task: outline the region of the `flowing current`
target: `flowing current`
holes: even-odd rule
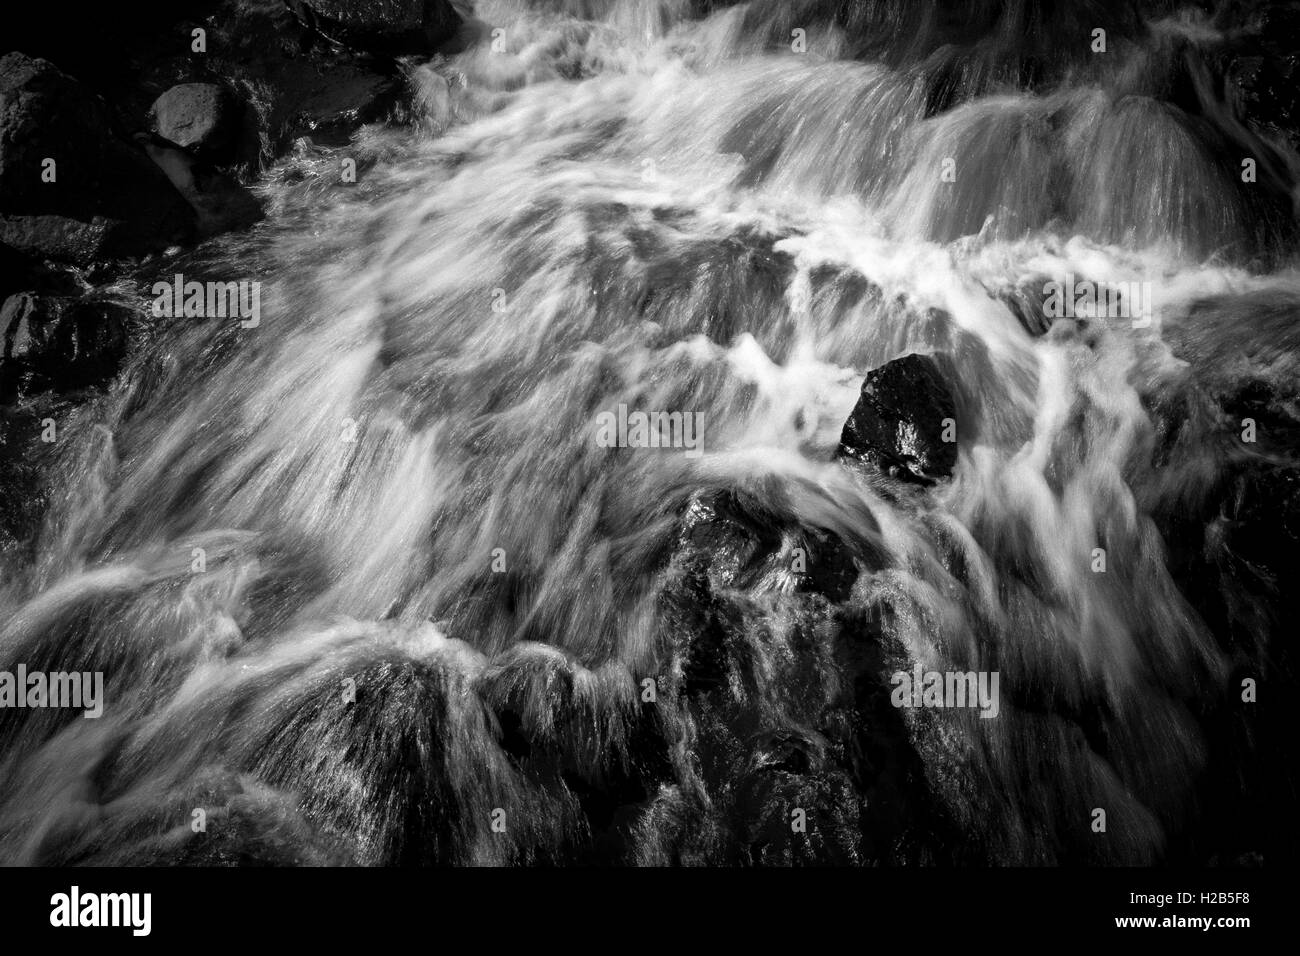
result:
[[[1174,574],[1178,517],[1196,513],[1240,447],[1240,429],[1208,398],[1242,375],[1295,387],[1300,283],[1280,258],[1283,220],[1266,187],[1292,176],[1292,159],[1220,113],[1187,51],[1214,33],[1206,21],[1172,15],[1131,22],[1081,3],[1064,25],[1006,15],[989,34],[945,47],[937,5],[861,4],[858,19],[820,15],[826,3],[701,4],[678,0],[477,3],[479,36],[461,52],[409,66],[418,116],[413,128],[368,127],[347,151],[302,145],[262,186],[272,214],[254,233],[146,264],[117,290],[147,305],[155,280],[260,281],[261,320],[168,319],[104,398],[64,425],[47,522],[30,561],[14,561],[0,585],[0,668],[104,673],[104,716],[50,709],[0,710],[0,861],[11,863],[1136,863],[1204,859],[1233,841],[1207,832],[1207,780],[1249,774],[1253,742],[1232,724],[1236,679],[1265,657],[1263,629],[1217,633]],[[936,355],[955,397],[958,462],[952,479],[919,489],[834,458],[866,372],[910,352]],[[921,670],[998,672],[999,712],[892,707],[890,674]],[[1067,276],[1152,292],[1150,316],[1041,322],[1034,293]],[[598,417],[619,408],[700,414],[702,449],[607,447],[596,440]],[[795,548],[838,569],[834,586],[811,588],[791,570]],[[1167,101],[1170,75],[1183,85],[1198,111]],[[1243,155],[1257,160],[1257,189],[1240,178]],[[1108,27],[1108,52],[1090,50],[1092,27]],[[339,179],[344,156],[357,159],[356,183]]]

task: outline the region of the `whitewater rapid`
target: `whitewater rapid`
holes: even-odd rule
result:
[[[0,589],[0,661],[105,672],[107,707],[96,721],[49,712],[0,714],[0,858],[7,862],[548,862],[583,858],[598,829],[587,792],[635,780],[616,858],[625,862],[733,862],[795,804],[817,806],[819,852],[787,847],[778,861],[1153,862],[1187,814],[1208,759],[1196,703],[1224,688],[1229,663],[1172,578],[1153,512],[1198,479],[1194,467],[1172,482],[1151,465],[1161,428],[1151,399],[1193,375],[1170,336],[1215,336],[1191,306],[1204,298],[1296,297],[1295,273],[1263,269],[1249,256],[1257,210],[1172,110],[1102,71],[1041,94],[991,89],[936,114],[927,85],[894,64],[840,60],[850,43],[833,29],[813,29],[801,54],[753,31],[747,4],[690,20],[687,0],[536,7],[500,0],[476,5],[484,34],[466,52],[408,66],[422,119],[415,129],[370,128],[346,151],[304,146],[261,186],[271,213],[255,233],[140,267],[135,296],[170,275],[261,283],[261,323],[174,320],[102,399],[69,425],[49,518],[32,564],[11,569]],[[687,691],[693,637],[676,599],[678,522],[695,494],[716,488],[763,504],[775,528],[813,528],[849,543],[858,563],[839,610],[799,592],[781,572],[717,586],[731,608],[722,685],[707,700]],[[901,490],[833,459],[865,372],[912,352],[944,355],[958,409],[956,475],[933,490]],[[1000,672],[1001,713],[909,712],[899,727],[920,762],[889,793],[844,754],[850,688],[835,654],[849,635],[880,643],[881,668]],[[1016,310],[1027,290],[1068,274],[1156,289],[1151,323],[1101,319],[1033,334]],[[594,440],[597,416],[622,406],[701,414],[706,454],[605,448]],[[744,815],[754,740],[793,739],[812,765],[756,799],[761,824]],[[863,841],[860,832],[893,832],[892,802],[929,801],[967,849],[904,819],[893,841]],[[1108,840],[1089,832],[1092,808],[1109,809]],[[340,184],[342,157],[357,159],[358,182]],[[882,623],[867,636],[848,622],[867,612]]]

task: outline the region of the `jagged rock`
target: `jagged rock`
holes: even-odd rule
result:
[[[838,455],[871,464],[888,474],[903,480],[927,484],[951,475],[957,460],[957,442],[944,440],[946,423],[955,423],[956,413],[954,400],[934,360],[926,356],[913,354],[891,361],[867,374],[859,399],[843,430]]]
[[[197,156],[219,163],[231,158],[241,127],[242,106],[225,86],[213,83],[186,83],[171,87],[154,102],[151,112],[155,131],[167,141],[191,151]]]
[[[462,21],[447,0],[380,0],[364,3],[359,0],[286,0],[286,6],[308,27],[328,39],[352,48],[372,53],[394,55],[429,53],[454,36]]]
[[[47,257],[82,262],[103,256],[129,256],[159,250],[189,237],[193,228],[192,212],[167,179],[143,153],[113,134],[109,108],[80,84],[45,61],[14,52],[0,59],[0,240],[14,248]]]

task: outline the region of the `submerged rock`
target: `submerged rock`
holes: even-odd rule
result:
[[[846,540],[838,532],[802,522],[776,487],[704,489],[691,496],[678,525],[661,605],[667,642],[674,646],[675,659],[660,669],[671,678],[660,688],[659,707],[678,706],[693,770],[645,811],[637,860],[658,865],[681,862],[721,865],[893,863],[943,859],[951,828],[924,778],[923,767],[898,710],[891,705],[887,674],[906,653],[886,640],[877,613],[854,598],[854,581],[882,567],[887,558],[865,540]],[[795,819],[805,819],[806,832],[791,829]]]
[[[86,262],[100,256],[125,256],[160,250],[189,236],[194,226],[190,209],[162,172],[142,152],[113,134],[111,113],[103,101],[47,61],[13,53],[0,58],[0,241],[20,250],[57,259]]]
[[[712,489],[695,493],[687,505],[678,530],[674,560],[679,568],[708,586],[714,593],[732,589],[761,588],[820,595],[832,602],[846,601],[862,567],[877,568],[883,563],[883,555],[865,539],[849,541],[831,529],[804,523],[787,511],[781,497],[765,501],[753,493],[734,489]],[[865,519],[874,532],[876,526],[867,515]]]
[[[867,374],[859,399],[843,430],[838,455],[871,464],[886,473],[906,481],[928,484],[951,475],[957,460],[955,433],[956,410],[954,400],[933,358],[914,354],[891,361]]]

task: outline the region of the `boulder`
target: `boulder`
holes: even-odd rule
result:
[[[428,54],[454,37],[461,24],[460,18],[448,0],[307,0],[286,0],[286,6],[310,29],[329,40],[357,50],[383,55]]]
[[[46,257],[82,263],[98,258],[135,255],[159,250],[190,237],[194,215],[164,174],[138,149],[114,135],[109,109],[101,100],[46,61],[11,52],[0,59],[0,241],[18,250]]]
[[[226,87],[215,83],[185,83],[171,87],[154,102],[150,112],[154,130],[164,139],[191,152],[196,156],[217,163],[222,163],[232,158],[241,129],[242,105]]]
[[[889,362],[869,373],[864,381],[858,401],[842,432],[838,456],[873,465],[884,473],[905,481],[928,485],[951,474],[957,460],[956,441],[944,441],[945,425],[956,420],[955,401],[934,360],[927,356],[912,354]]]

